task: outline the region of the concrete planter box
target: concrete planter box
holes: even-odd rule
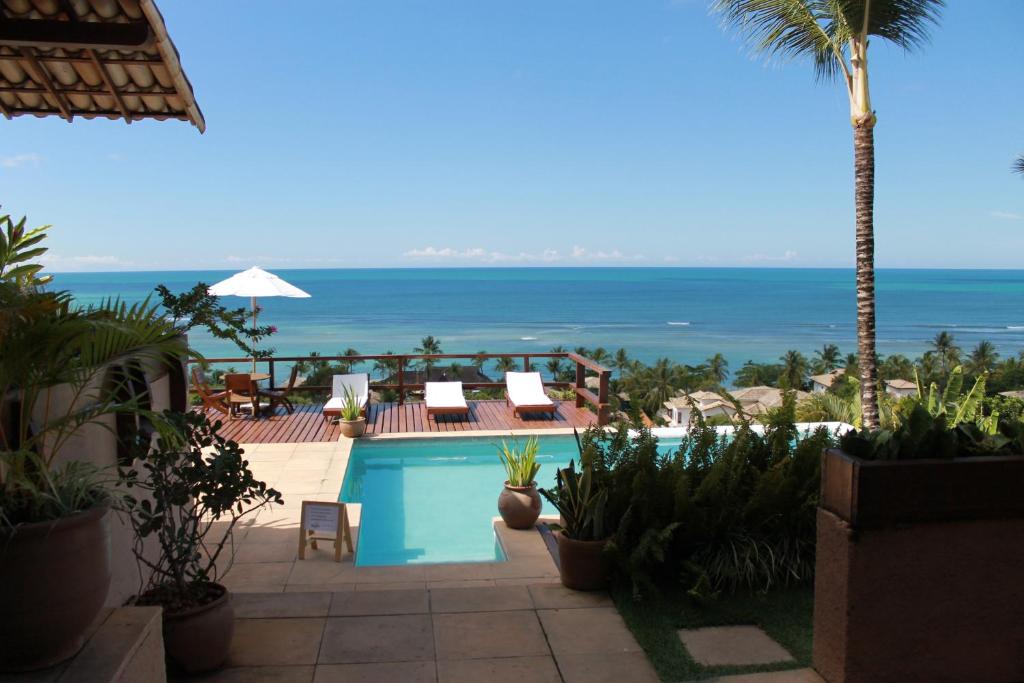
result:
[[[813,655],[814,668],[830,683],[897,681],[1024,681],[1024,582],[1021,578],[1024,556],[1024,457],[878,462],[860,460],[834,449],[823,453],[821,499],[818,512]]]

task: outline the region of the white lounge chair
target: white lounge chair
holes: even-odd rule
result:
[[[527,413],[546,413],[553,416],[557,409],[557,405],[546,395],[540,373],[536,372],[506,372],[506,403],[513,405],[513,415],[519,417]]]
[[[354,374],[333,375],[332,382],[332,396],[323,407],[323,414],[325,418],[340,417],[346,392],[346,388],[350,388],[354,392],[362,413],[365,414],[366,408],[369,398],[369,375],[365,373],[358,373]]]
[[[436,420],[436,415],[454,415],[469,416],[469,408],[463,393],[462,382],[458,381],[449,382],[425,382],[425,399],[428,417],[434,415]]]

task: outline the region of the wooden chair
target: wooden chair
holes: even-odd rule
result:
[[[255,383],[249,374],[243,373],[231,373],[224,376],[229,411],[228,415],[229,419],[235,417],[243,406],[249,406],[252,412],[253,417],[259,417],[259,392]]]
[[[298,365],[292,367],[287,385],[282,389],[276,389],[260,390],[258,395],[268,399],[270,412],[273,413],[277,405],[283,405],[289,414],[294,413],[294,407],[288,397],[296,384],[298,371]]]
[[[208,410],[214,410],[229,416],[230,411],[226,400],[228,395],[228,391],[213,391],[209,385],[202,371],[197,367],[192,367],[191,374],[193,387],[199,396],[205,409]]]

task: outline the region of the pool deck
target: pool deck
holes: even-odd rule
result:
[[[285,504],[264,510],[235,531],[234,564],[221,581],[231,589],[236,616],[234,641],[227,668],[202,681],[274,680],[279,681],[441,681],[518,680],[583,682],[601,680],[658,681],[655,672],[606,594],[572,592],[560,585],[557,568],[539,530],[511,531],[496,517],[495,525],[508,561],[355,568],[350,552],[335,563],[330,542],[321,542],[318,550],[307,549],[305,560],[296,559],[302,500],[336,501],[354,442],[345,438],[335,442],[242,444],[255,476],[283,492]],[[358,544],[360,505],[350,505],[354,540]]]
[[[559,401],[554,417],[536,416],[524,418],[515,417],[504,400],[468,401],[470,413],[467,418],[447,416],[427,417],[425,403],[372,403],[368,409],[366,435],[425,433],[457,433],[484,431],[536,430],[584,428],[596,423],[596,415],[585,408],[577,408],[573,401]],[[319,405],[297,405],[294,414],[287,414],[280,406],[273,415],[256,420],[247,417],[225,420],[218,412],[210,415],[222,419],[224,423],[222,434],[227,438],[246,444],[301,443],[334,443],[340,436],[337,425],[324,419]]]

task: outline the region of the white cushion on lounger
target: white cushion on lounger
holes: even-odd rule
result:
[[[451,382],[425,382],[425,400],[428,408],[466,408],[467,406],[463,392],[462,383],[458,381]]]
[[[548,406],[555,404],[545,393],[541,376],[539,372],[506,372],[506,384],[509,401],[518,406]]]

